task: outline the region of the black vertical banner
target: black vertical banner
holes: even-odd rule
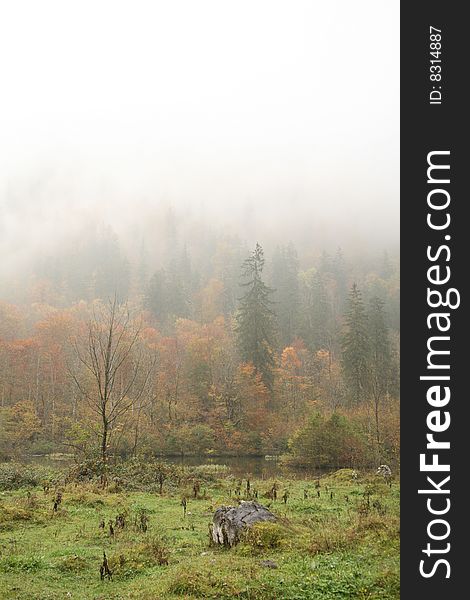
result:
[[[468,116],[470,109],[466,96],[468,77],[468,24],[464,16],[465,3],[434,1],[402,2],[401,7],[401,195],[402,334],[401,351],[402,395],[401,413],[402,433],[401,457],[402,511],[401,597],[405,599],[434,598],[458,599],[468,597],[468,554],[465,543],[470,529],[470,424],[468,416],[469,395],[464,386],[464,376],[470,369],[466,320],[470,255],[470,226],[465,216],[470,199],[466,184],[468,180]]]

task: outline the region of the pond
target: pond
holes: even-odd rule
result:
[[[291,478],[300,479],[313,479],[331,472],[331,469],[319,469],[314,471],[298,470],[283,466],[277,456],[212,456],[202,455],[200,456],[172,456],[156,457],[156,460],[160,460],[185,467],[208,465],[217,465],[226,466],[234,477],[244,478],[248,476],[253,478],[264,479],[280,478],[287,475]],[[57,468],[66,467],[73,462],[73,456],[65,454],[52,454],[50,455],[38,455],[25,457],[24,462]]]
[[[250,476],[254,478],[269,479],[278,476],[285,471],[277,457],[267,459],[261,456],[190,456],[186,457],[165,457],[164,460],[182,466],[219,465],[225,465],[235,477],[241,477]]]

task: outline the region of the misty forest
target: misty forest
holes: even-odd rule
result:
[[[261,211],[249,211],[250,222],[234,219],[226,225],[174,207],[155,206],[140,227],[119,236],[111,226],[91,222],[48,246],[45,240],[19,264],[5,272],[0,307],[0,512],[0,566],[6,586],[1,598],[132,598],[319,598],[360,598],[387,599],[398,597],[399,339],[399,277],[397,252],[381,248],[365,251],[359,246],[320,248],[309,234],[284,238],[286,228]],[[251,230],[266,234],[249,242]]]
[[[312,467],[356,467],[397,461],[399,448],[398,399],[398,259],[384,250],[366,255],[349,255],[339,247],[331,252],[306,245],[305,240],[300,251],[293,240],[279,238],[264,248],[263,239],[248,246],[241,235],[227,235],[167,208],[148,228],[150,235],[136,236],[126,248],[110,227],[97,226],[81,236],[63,243],[59,254],[36,256],[26,281],[16,280],[9,299],[0,303],[0,407],[2,422],[0,453],[7,459],[27,454],[72,453],[81,459],[99,459],[103,468],[116,457],[171,455],[287,455],[294,464]]]
[[[118,235],[111,226],[91,222],[48,246],[45,240],[18,268],[5,271],[0,308],[0,518],[0,566],[6,587],[2,598],[40,599],[69,597],[81,599],[166,598],[394,599],[398,597],[399,345],[399,259],[393,249],[363,248],[346,239],[345,247],[320,248],[307,234],[284,238],[287,227],[259,211],[250,213],[251,223],[235,220],[225,226],[172,206],[155,206],[139,229]],[[251,228],[267,235],[249,242]]]
[[[1,67],[0,133],[0,600],[399,600],[400,491],[399,350],[400,337],[399,174],[399,6],[396,2],[283,0],[172,0],[84,0],[77,2],[23,0],[0,4],[0,55],[7,57]]]

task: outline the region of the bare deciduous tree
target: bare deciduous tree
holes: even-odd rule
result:
[[[71,376],[84,400],[97,418],[101,464],[101,478],[104,486],[107,482],[107,469],[110,440],[113,430],[135,403],[139,401],[145,389],[151,372],[155,364],[155,360],[149,361],[144,359],[143,347],[140,341],[141,323],[133,319],[126,304],[119,304],[115,297],[114,300],[94,308],[82,339],[75,340],[74,345],[80,369],[70,371]]]

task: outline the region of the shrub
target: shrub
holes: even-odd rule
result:
[[[212,569],[205,567],[195,568],[182,565],[176,570],[168,587],[167,591],[169,595],[176,595],[185,597],[189,597],[213,599],[223,599],[239,597],[240,591],[236,583],[235,577],[227,573],[218,576]]]
[[[211,483],[226,475],[228,468],[222,465],[204,465],[183,468],[177,465],[162,461],[152,461],[138,457],[130,460],[116,462],[108,466],[108,492],[135,491],[160,492],[160,488],[164,491],[169,489],[174,490],[181,485],[191,485],[196,481]],[[99,459],[88,459],[70,468],[66,477],[67,482],[99,482],[101,471],[101,463]]]
[[[254,550],[258,551],[262,551],[279,548],[283,543],[286,538],[286,533],[284,527],[278,523],[270,522],[260,522],[245,530],[241,539]]]
[[[22,506],[8,506],[4,505],[0,507],[0,525],[11,522],[18,521],[29,521],[35,519],[34,510],[26,508]]]
[[[108,466],[108,491],[118,493],[123,490],[132,491],[147,491],[154,492],[160,489],[160,475],[165,483],[176,485],[180,477],[180,469],[176,466],[161,462],[152,462],[135,458],[130,460],[116,462]],[[89,458],[75,465],[69,469],[66,480],[70,482],[99,482],[102,471],[102,464],[100,459],[94,458]]]
[[[75,555],[71,556],[68,556],[62,559],[62,560],[58,566],[59,570],[66,572],[73,573],[77,573],[87,568],[88,564],[86,560],[82,557]]]
[[[72,491],[72,493],[68,494],[67,500],[69,505],[83,506],[91,508],[98,508],[103,507],[105,503],[104,499],[97,494],[93,492],[86,489],[80,489],[76,491]]]
[[[354,529],[335,526],[336,527],[327,527],[321,526],[312,537],[309,546],[309,552],[314,555],[318,553],[328,553],[343,549],[353,543],[355,536]]]
[[[35,487],[41,484],[45,481],[49,481],[57,477],[57,472],[47,468],[35,465],[24,465],[16,463],[4,463],[0,465],[0,490],[14,490],[26,487]]]
[[[126,550],[115,554],[110,557],[108,563],[113,576],[124,578],[132,577],[143,570],[150,567],[168,565],[170,553],[167,541],[165,537],[159,534],[152,534],[143,542],[132,546]]]
[[[354,428],[352,422],[345,416],[335,413],[328,418],[316,412],[310,419],[306,426],[295,434],[289,443],[291,455],[287,460],[297,466],[304,467],[322,468],[347,467],[367,461],[367,443]]]
[[[34,572],[44,567],[43,562],[40,558],[33,556],[5,556],[0,559],[0,572],[18,572],[16,573]]]
[[[220,570],[215,570],[205,565],[196,566],[179,566],[171,576],[171,580],[166,590],[168,596],[180,596],[186,598],[202,598],[214,600],[230,600],[237,598],[248,600],[259,600],[279,598],[300,598],[300,596],[287,596],[285,586],[274,580],[269,579],[261,573],[251,564],[249,568],[250,575],[247,580],[247,564],[242,566],[227,566]]]
[[[354,480],[354,476],[355,470],[348,468],[342,468],[332,473],[328,474],[328,479],[333,479],[339,483],[341,482],[348,483]]]

